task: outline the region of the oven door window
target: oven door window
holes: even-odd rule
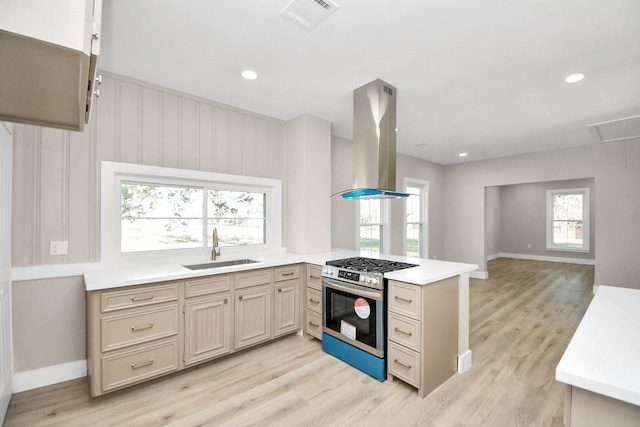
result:
[[[375,348],[377,347],[377,339],[376,334],[378,310],[377,306],[382,304],[382,302],[326,287],[326,304],[325,309],[326,323],[326,327],[349,338]]]

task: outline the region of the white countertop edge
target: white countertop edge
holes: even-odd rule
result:
[[[116,266],[92,271],[85,272],[85,291],[92,291],[129,286],[147,283],[178,280],[220,274],[231,273],[298,263],[305,263],[322,265],[329,260],[346,258],[359,256],[418,264],[418,267],[386,273],[384,277],[417,285],[424,285],[472,271],[478,268],[476,265],[434,260],[412,258],[390,255],[373,255],[361,253],[357,251],[341,249],[335,249],[329,252],[312,254],[280,253],[256,254],[249,257],[261,262],[212,269],[190,270],[180,264],[148,265],[137,267],[120,267]],[[193,262],[188,264],[197,264],[200,262]],[[218,261],[228,261],[223,258]]]
[[[556,380],[560,382],[632,404],[640,406],[640,366],[635,361],[640,350],[640,290],[602,285],[599,288],[574,334],[556,368]]]
[[[640,392],[617,386],[607,383],[575,375],[564,371],[558,366],[556,369],[556,380],[563,383],[589,391],[605,396],[639,406],[640,406]]]

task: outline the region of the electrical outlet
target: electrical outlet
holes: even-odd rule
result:
[[[50,255],[54,256],[67,255],[68,253],[68,242],[66,241],[51,241],[50,244]]]

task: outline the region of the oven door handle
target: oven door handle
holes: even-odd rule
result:
[[[323,277],[322,282],[323,286],[364,297],[379,301],[383,301],[383,295],[381,291],[377,291],[373,290],[372,291],[366,290],[361,287],[350,286],[336,280]]]

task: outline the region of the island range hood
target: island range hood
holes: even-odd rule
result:
[[[410,194],[395,192],[396,170],[396,88],[381,80],[377,79],[355,90],[353,96],[353,189],[348,190],[337,193],[344,198],[391,198],[406,197]]]

